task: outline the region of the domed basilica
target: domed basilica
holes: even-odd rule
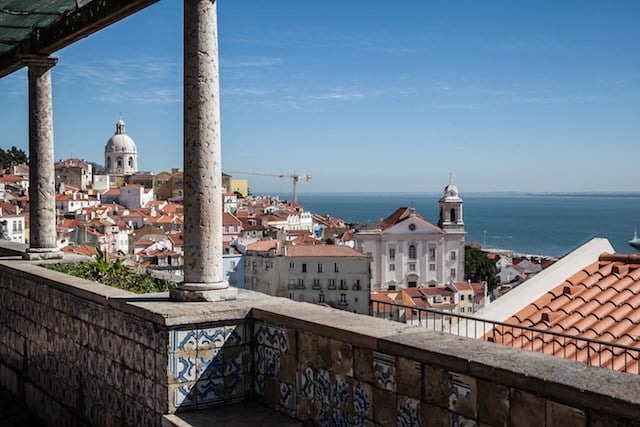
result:
[[[116,132],[108,141],[105,147],[105,167],[108,174],[114,174],[129,175],[138,172],[137,157],[137,148],[133,139],[126,134],[125,127],[125,122],[120,118],[116,123]]]

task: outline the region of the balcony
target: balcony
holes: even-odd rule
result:
[[[375,423],[381,425],[466,422],[493,425],[531,423],[538,426],[552,422],[558,425],[628,425],[640,423],[640,400],[637,375],[588,366],[581,363],[315,305],[239,290],[237,300],[218,303],[170,301],[167,294],[137,295],[47,270],[29,261],[6,258],[0,261],[0,385],[54,424],[178,425],[176,419],[200,416],[209,421],[222,411],[202,412],[205,408],[228,407],[242,402],[247,411],[257,411],[255,403],[304,423],[335,424]]]

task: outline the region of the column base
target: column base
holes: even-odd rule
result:
[[[26,253],[21,257],[25,260],[40,260],[63,259],[63,253],[57,248],[27,248]]]
[[[178,288],[170,290],[170,299],[175,301],[190,302],[215,302],[236,300],[238,292],[237,288],[229,286],[228,282],[224,281],[216,283],[181,283]]]

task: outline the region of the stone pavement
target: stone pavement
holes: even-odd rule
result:
[[[23,404],[15,400],[9,393],[4,390],[0,389],[0,425],[4,427],[37,427],[46,426],[46,424],[25,408]]]

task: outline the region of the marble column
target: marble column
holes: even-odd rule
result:
[[[183,301],[217,301],[235,298],[235,288],[230,288],[223,276],[222,202],[223,190],[222,183],[219,86],[216,0],[184,0],[184,172],[184,281],[171,294],[172,299]]]
[[[57,64],[57,58],[48,56],[29,56],[22,60],[28,67],[29,111],[29,185],[30,243],[24,258],[29,259],[42,259],[61,258],[62,254],[58,249],[56,243],[55,171],[54,166],[53,120],[51,68]]]

